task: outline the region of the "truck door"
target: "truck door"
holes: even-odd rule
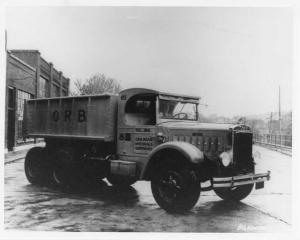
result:
[[[123,93],[120,97],[119,111],[118,138],[118,147],[117,151],[120,158],[126,160],[141,161],[145,158],[147,158],[149,154],[152,150],[157,144],[156,135],[156,95],[150,93],[128,94],[130,93],[125,94]]]

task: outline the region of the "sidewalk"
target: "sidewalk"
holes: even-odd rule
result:
[[[279,146],[273,145],[261,143],[255,143],[255,145],[263,147],[270,150],[276,151],[283,154],[290,156],[292,156],[292,147],[287,147],[281,146],[283,147]]]
[[[19,160],[23,158],[25,158],[27,151],[33,147],[38,146],[42,147],[46,145],[45,144],[44,142],[38,142],[40,143],[32,144],[28,144],[20,146],[14,148],[14,150],[9,152],[5,153],[5,164],[6,164]]]

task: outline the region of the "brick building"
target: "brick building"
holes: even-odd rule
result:
[[[22,134],[22,126],[24,103],[24,99],[63,96],[67,96],[69,93],[69,86],[70,80],[62,75],[62,73],[54,68],[52,63],[46,61],[37,50],[11,50],[7,52],[6,81],[6,89],[5,140],[5,146],[10,152],[15,146],[20,145],[34,140],[24,140]]]

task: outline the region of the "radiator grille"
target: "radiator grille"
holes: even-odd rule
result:
[[[252,157],[252,148],[253,142],[252,137],[252,133],[239,132],[235,132],[237,133],[234,133],[233,150],[233,160],[236,165],[237,168],[241,170],[248,170],[252,165],[253,160]]]
[[[182,141],[190,143],[194,145],[202,151],[207,152],[219,153],[223,151],[223,139],[222,137],[212,136],[191,136],[177,135],[173,135],[173,138],[172,136],[171,141]]]

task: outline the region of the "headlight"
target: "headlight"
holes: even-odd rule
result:
[[[224,167],[225,167],[229,166],[232,161],[232,151],[228,151],[230,152],[224,152],[220,154],[221,161]]]
[[[164,143],[166,140],[165,135],[164,137],[163,133],[159,132],[158,131],[157,136],[158,143]]]

